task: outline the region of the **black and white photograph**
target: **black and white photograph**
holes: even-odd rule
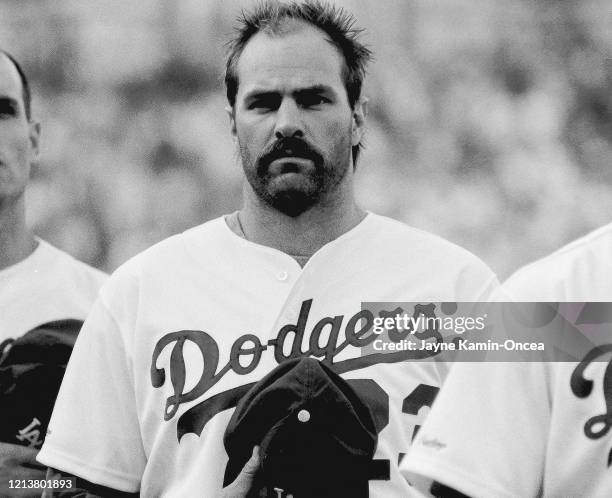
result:
[[[0,497],[421,498],[606,498],[612,496],[612,312],[612,199],[612,7],[604,0],[386,0],[379,2],[360,0],[0,0]],[[513,351],[502,359],[482,351],[470,357],[439,352],[463,343],[466,323],[475,342],[491,347],[491,337],[547,350],[528,357]],[[502,326],[485,312],[494,302],[499,316],[515,314]]]

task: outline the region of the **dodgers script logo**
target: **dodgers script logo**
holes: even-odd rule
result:
[[[372,353],[340,361],[334,361],[335,357],[347,348],[362,349],[371,344],[378,336],[371,332],[375,314],[368,310],[361,310],[346,320],[344,315],[322,317],[308,332],[306,326],[313,299],[302,301],[297,323],[284,325],[273,338],[263,345],[255,334],[244,334],[232,344],[227,365],[219,366],[219,346],[213,336],[203,330],[182,330],[166,334],[157,343],[153,351],[150,374],[153,387],[160,388],[165,384],[168,372],[174,393],[167,398],[164,414],[165,421],[175,416],[181,404],[204,398],[207,392],[228,373],[246,375],[256,369],[264,354],[273,354],[275,361],[279,364],[290,359],[306,356],[316,357],[339,374],[360,369],[380,363],[394,363],[412,359],[421,359],[433,356],[436,352],[427,350]],[[247,383],[204,399],[181,415],[177,424],[177,434],[179,441],[185,433],[193,433],[199,436],[207,423],[219,412],[235,407],[239,401],[255,383]],[[388,406],[388,396],[372,379],[348,381],[372,407],[380,430],[388,423],[388,411],[375,409],[381,406]],[[199,349],[204,360],[203,370],[200,379],[190,391],[185,392],[186,368],[183,347],[188,341]],[[422,384],[404,400],[405,413],[416,413],[419,407],[430,406],[439,388]],[[416,304],[413,316],[435,316],[433,304],[421,305]],[[169,362],[165,367],[157,367],[157,361],[164,348],[172,346]],[[420,331],[419,338],[441,340],[437,330]],[[400,341],[410,333],[410,328],[396,333],[391,340]],[[329,334],[325,345],[320,342],[324,331]],[[379,316],[387,316],[390,312],[380,311]],[[392,313],[402,312],[399,307]],[[342,330],[344,340],[340,339]]]
[[[585,423],[584,430],[585,435],[590,439],[598,439],[606,435],[612,426],[612,359],[606,367],[603,380],[603,395],[605,402],[606,412],[592,417]],[[588,366],[599,358],[612,352],[612,344],[607,344],[592,349],[579,364],[573,372],[570,381],[572,391],[578,398],[585,398],[591,395],[593,388],[593,381],[585,377],[584,372]],[[612,448],[608,454],[607,463],[608,468],[612,465]]]
[[[605,413],[594,415],[584,425],[584,433],[587,438],[594,440],[599,439],[608,434],[612,425],[612,359],[610,359],[604,372],[602,386],[602,394],[605,404]],[[579,398],[586,398],[592,395],[594,382],[585,376],[585,371],[589,365],[596,361],[601,361],[612,352],[612,344],[601,344],[588,352],[572,373],[570,383],[572,393]],[[577,320],[578,324],[603,325],[608,331],[612,321],[612,310],[610,303],[600,302],[590,302],[585,304]],[[612,466],[612,448],[607,455],[607,467]]]

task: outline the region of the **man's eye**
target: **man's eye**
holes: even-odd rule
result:
[[[321,95],[314,94],[312,95],[304,95],[299,98],[299,102],[302,107],[314,107],[325,104],[330,102],[329,99]]]
[[[256,99],[251,102],[248,106],[248,110],[262,110],[260,111],[272,110],[278,107],[278,100],[271,98],[262,98],[260,99]]]
[[[12,117],[16,116],[17,112],[17,109],[11,104],[0,104],[0,117],[6,118],[7,117]]]

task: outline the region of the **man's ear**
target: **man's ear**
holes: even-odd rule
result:
[[[368,111],[368,101],[367,97],[360,97],[360,99],[355,103],[352,118],[352,145],[355,146],[361,142],[365,133],[365,122]]]
[[[234,108],[226,105],[225,110],[229,118],[230,124],[230,129],[231,135],[235,137],[237,135],[235,118]]]
[[[29,137],[32,153],[32,158],[37,159],[39,155],[40,147],[40,135],[41,127],[39,122],[34,121],[30,121],[28,125],[29,125]]]

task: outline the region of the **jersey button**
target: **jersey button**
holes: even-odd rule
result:
[[[288,274],[286,271],[280,271],[277,275],[278,280],[281,281],[285,281],[287,280],[289,275]]]

